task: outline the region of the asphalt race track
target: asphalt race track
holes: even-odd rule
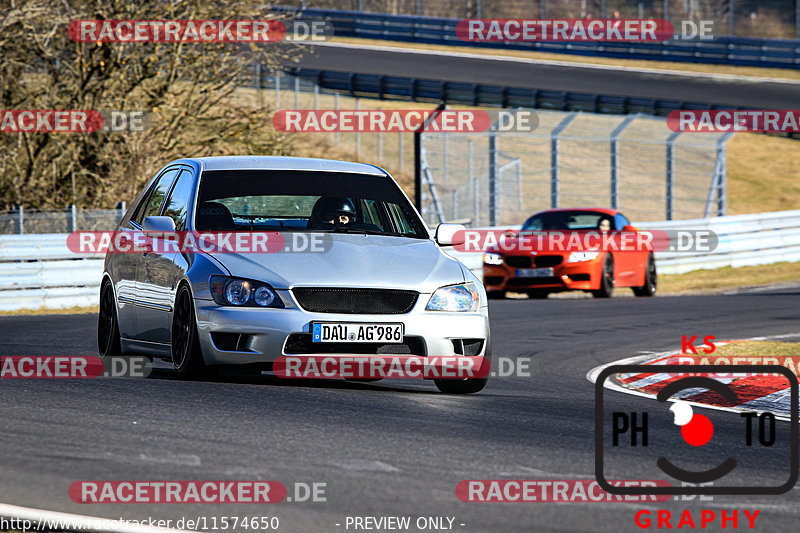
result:
[[[484,58],[464,52],[443,52],[416,50],[412,53],[387,47],[364,47],[334,43],[317,44],[306,49],[296,65],[305,68],[369,74],[402,76],[438,80],[578,93],[590,91],[599,94],[725,105],[750,109],[756,102],[758,107],[768,109],[794,109],[800,94],[800,83],[796,82],[725,76],[682,74],[659,70],[644,71],[603,66],[596,66],[498,57]]]
[[[455,484],[464,479],[593,478],[593,388],[584,375],[592,367],[643,352],[678,349],[681,334],[713,335],[725,339],[798,332],[800,287],[724,295],[596,300],[564,299],[491,301],[491,317],[495,356],[532,358],[530,377],[495,378],[479,396],[440,395],[429,382],[397,380],[365,384],[340,381],[291,382],[270,376],[180,383],[165,369],[145,379],[46,380],[5,379],[0,382],[0,502],[85,515],[132,519],[228,516],[279,516],[282,531],[343,531],[347,515],[452,516],[457,532],[558,531],[640,531],[632,517],[641,508],[694,509],[759,508],[758,531],[793,531],[800,518],[797,489],[780,496],[717,496],[713,502],[543,504],[539,503],[464,503],[455,498]],[[293,482],[326,482],[327,502],[284,502],[273,505],[91,505],[72,503],[66,491],[75,480],[279,480],[292,490]],[[95,315],[0,317],[0,352],[4,355],[95,355]],[[717,433],[727,434],[740,419],[735,414],[714,412]],[[608,391],[610,400],[628,409],[652,401]],[[740,476],[757,476],[759,472],[740,472]]]

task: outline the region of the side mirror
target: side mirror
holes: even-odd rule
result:
[[[148,216],[143,220],[142,227],[144,233],[148,234],[152,233],[157,234],[167,233],[176,231],[174,220],[170,217],[166,216]]]
[[[461,224],[442,223],[437,226],[434,239],[440,246],[451,246],[464,244],[466,227]]]

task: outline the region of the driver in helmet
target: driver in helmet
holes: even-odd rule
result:
[[[338,227],[345,227],[355,225],[358,221],[358,217],[354,203],[349,198],[343,197],[320,197],[316,202],[312,210],[307,227],[314,228],[323,228],[331,226]]]

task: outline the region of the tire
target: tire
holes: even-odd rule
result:
[[[530,299],[547,299],[549,294],[549,292],[548,291],[538,290],[530,290],[532,291],[527,291],[527,294]]]
[[[450,394],[468,394],[480,392],[485,387],[488,380],[487,378],[477,378],[475,379],[451,380],[434,380],[436,386],[440,392]]]
[[[488,299],[505,299],[506,297],[506,291],[502,290],[495,290],[491,291],[487,291],[487,295]]]
[[[206,368],[200,347],[194,310],[193,299],[188,285],[181,285],[176,296],[171,333],[171,353],[173,366],[179,379],[189,379],[200,377],[206,373]]]
[[[633,290],[634,294],[638,297],[650,297],[655,296],[657,289],[657,272],[654,258],[652,254],[650,254],[647,260],[645,272],[645,282],[643,286],[639,287],[634,287]]]
[[[121,355],[120,334],[118,317],[113,289],[111,282],[105,280],[101,286],[98,319],[98,349],[100,357],[104,358],[119,355]]]
[[[603,266],[600,287],[598,290],[591,291],[593,296],[596,298],[608,298],[613,295],[614,287],[614,263],[611,255],[607,253]]]

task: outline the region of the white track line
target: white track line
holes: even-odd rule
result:
[[[586,377],[591,383],[596,383],[597,377],[601,371],[610,366],[614,365],[643,364],[647,361],[651,361],[675,354],[675,350],[671,351],[634,356],[596,367],[587,372]],[[727,407],[711,405],[698,402],[683,401],[695,406],[708,409],[733,412],[768,410],[758,404],[757,399],[734,407]],[[654,399],[656,395],[627,388],[619,385],[610,380],[606,380],[604,385],[607,389],[627,394]],[[800,334],[783,334],[782,335],[751,337],[742,341],[761,341],[794,338],[800,338]],[[775,414],[776,419],[789,421],[789,417],[781,414]],[[680,398],[672,398],[666,401],[676,401]],[[656,373],[659,365],[653,365]],[[728,344],[719,341],[717,345]]]
[[[184,533],[189,530],[170,529],[131,524],[114,519],[105,518],[23,507],[14,505],[0,503],[0,516],[8,518],[14,518],[43,524],[41,531],[47,531],[61,527],[68,531],[120,533]],[[36,531],[36,529],[30,529],[27,531]],[[43,527],[48,525],[49,529]]]
[[[421,55],[453,57],[458,57],[468,59],[480,59],[521,63],[614,71],[635,72],[647,74],[658,74],[694,78],[706,78],[721,81],[733,81],[753,83],[777,83],[793,85],[800,85],[800,81],[788,79],[726,74],[671,70],[667,69],[640,68],[554,60],[533,59],[499,55],[430,50],[389,46],[363,45],[334,42],[310,42],[303,43],[311,46],[332,47],[361,50],[392,52]],[[544,53],[559,53],[557,52],[540,52]]]

